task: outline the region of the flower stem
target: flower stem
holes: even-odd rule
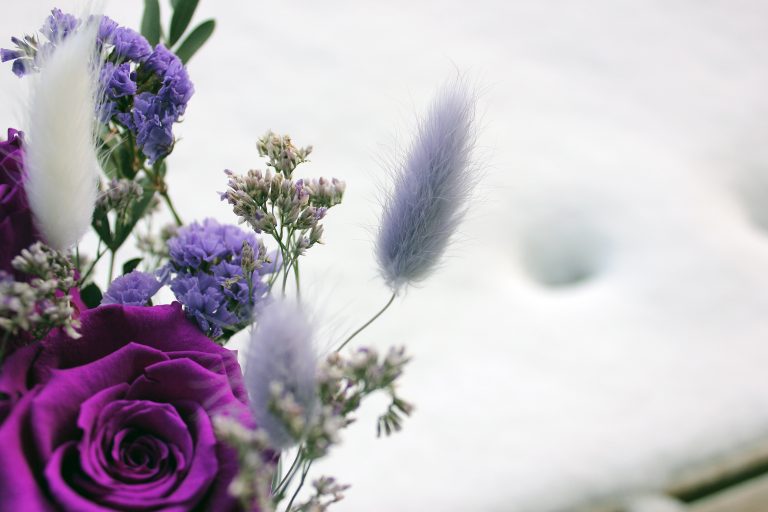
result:
[[[310,468],[313,461],[310,460],[305,463],[299,483],[286,508],[286,512],[290,512],[292,505],[299,493],[304,484],[305,480]]]
[[[107,288],[109,288],[109,284],[112,282],[114,267],[115,259],[116,255],[116,251],[111,251],[110,253],[110,257],[108,275]]]
[[[273,494],[277,500],[281,500],[284,494],[303,458],[303,446],[300,446],[294,459],[290,467],[277,486],[273,488]]]
[[[107,251],[101,251],[101,239],[99,239],[97,247],[97,253],[93,262],[89,266],[87,270],[80,278],[78,282],[78,287],[80,287],[87,279],[93,271],[96,265],[101,258]]]
[[[397,295],[394,291],[388,302],[376,314],[360,327],[355,331],[337,348],[335,352],[339,352],[354,338],[361,332],[381,316],[391,305],[394,301]]]
[[[169,209],[178,227],[179,226],[183,226],[183,222],[181,218],[176,210],[168,193],[166,189],[160,192],[160,193]]]

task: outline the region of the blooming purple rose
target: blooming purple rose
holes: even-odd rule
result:
[[[23,277],[12,269],[11,264],[12,259],[19,254],[21,250],[28,247],[37,240],[38,236],[34,227],[31,213],[23,186],[23,161],[22,134],[14,129],[9,129],[7,141],[0,142],[0,241],[0,270],[14,274],[18,278]]]
[[[239,503],[230,496],[227,488],[237,471],[236,453],[213,436],[212,417],[224,413],[252,427],[241,371],[234,353],[211,342],[188,320],[178,303],[166,306],[140,307],[109,305],[82,313],[81,339],[73,340],[57,330],[38,344],[22,348],[5,361],[0,376],[0,430],[0,510],[68,511],[141,510],[202,510],[239,511]]]

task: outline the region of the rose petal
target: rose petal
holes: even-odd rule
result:
[[[77,419],[80,406],[87,399],[104,388],[132,381],[143,372],[145,367],[155,362],[167,359],[166,355],[156,349],[133,343],[129,343],[115,352],[87,365],[63,370],[46,368],[40,371],[47,374],[46,383],[37,397],[31,413],[31,420],[37,427],[33,432],[35,443],[43,457],[49,456],[57,446],[68,440],[79,437],[77,430]],[[66,344],[77,345],[80,340],[70,340]],[[43,359],[44,353],[37,362]]]
[[[28,436],[32,428],[28,420],[28,412],[35,399],[35,392],[29,392],[15,406],[13,412],[0,427],[0,483],[0,509],[12,511],[20,511],[31,510],[43,512],[53,510],[38,483],[35,475],[41,460],[34,455],[36,451]]]

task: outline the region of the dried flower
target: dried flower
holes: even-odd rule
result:
[[[175,275],[170,282],[171,289],[184,306],[188,315],[196,320],[205,333],[216,339],[228,331],[235,331],[251,322],[254,306],[263,299],[269,289],[262,277],[275,270],[274,265],[265,264],[275,256],[268,256],[261,240],[255,234],[246,232],[236,226],[221,224],[213,219],[206,219],[201,223],[196,222],[179,229],[176,235],[168,241],[170,268]],[[242,251],[247,245],[249,250]]]
[[[114,279],[105,293],[101,302],[102,305],[109,304],[117,304],[137,306],[145,306],[150,305],[150,300],[164,284],[154,275],[134,270],[134,271]]]
[[[290,178],[293,172],[298,165],[307,161],[307,157],[312,151],[312,146],[308,146],[303,148],[297,148],[293,143],[289,135],[280,136],[270,131],[257,141],[257,146],[260,156],[269,158],[267,165],[271,167],[278,173],[282,173],[286,178]]]
[[[230,494],[239,500],[244,510],[258,510],[264,512],[269,512],[274,510],[272,498],[271,487],[275,472],[274,464],[268,458],[268,441],[267,434],[261,429],[253,430],[245,427],[233,418],[225,416],[215,416],[213,422],[216,437],[230,446],[237,452],[239,472],[230,484],[229,489]]]
[[[313,333],[310,325],[302,311],[296,306],[286,302],[276,301],[264,308],[260,315],[260,320],[251,338],[246,358],[245,380],[257,424],[267,432],[272,447],[284,449],[297,443],[313,420],[317,405],[316,374],[317,361],[313,346]]]
[[[471,93],[463,82],[456,81],[446,85],[437,95],[427,115],[419,124],[416,135],[407,154],[394,171],[394,187],[384,201],[384,207],[376,244],[376,253],[381,273],[389,286],[395,291],[405,285],[425,279],[435,267],[445,250],[467,207],[467,203],[474,181],[472,174],[472,154],[474,142],[474,120],[475,104]]]
[[[54,327],[62,327],[71,338],[80,337],[76,330],[79,326],[78,320],[73,317],[72,297],[68,293],[75,285],[74,269],[71,263],[63,254],[37,242],[20,253],[12,262],[13,267],[19,272],[26,274],[31,278],[26,282],[17,282],[9,274],[0,273],[0,338],[15,337],[24,334],[30,340],[40,339]]]
[[[36,223],[45,241],[54,248],[64,250],[74,245],[89,229],[96,199],[98,178],[100,168],[96,154],[94,113],[99,103],[99,63],[94,57],[97,23],[89,23],[59,42],[48,52],[38,54],[37,61],[40,71],[34,78],[29,109],[25,142],[27,178],[25,188]],[[71,30],[69,24],[62,26],[57,23],[51,27],[60,27],[63,36]],[[59,30],[51,28],[49,36],[55,37]]]
[[[107,211],[116,211],[120,216],[127,217],[129,214],[129,206],[142,197],[144,191],[141,185],[135,181],[126,179],[112,179],[107,186],[106,190],[101,191],[98,196],[96,202],[96,206]]]

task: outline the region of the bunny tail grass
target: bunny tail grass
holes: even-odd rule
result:
[[[405,285],[416,283],[428,277],[438,264],[466,210],[474,183],[472,156],[475,140],[474,122],[475,116],[475,97],[463,80],[457,79],[446,84],[436,96],[428,112],[418,125],[416,134],[405,156],[392,169],[394,186],[383,202],[384,207],[375,248],[381,274],[389,286],[396,292]]]
[[[90,225],[98,190],[99,162],[97,157],[95,132],[100,91],[99,82],[99,68],[95,43],[98,24],[98,17],[38,55],[40,72],[29,77],[32,81],[25,138],[26,191],[37,228],[47,244],[59,250],[70,249],[85,234]]]

